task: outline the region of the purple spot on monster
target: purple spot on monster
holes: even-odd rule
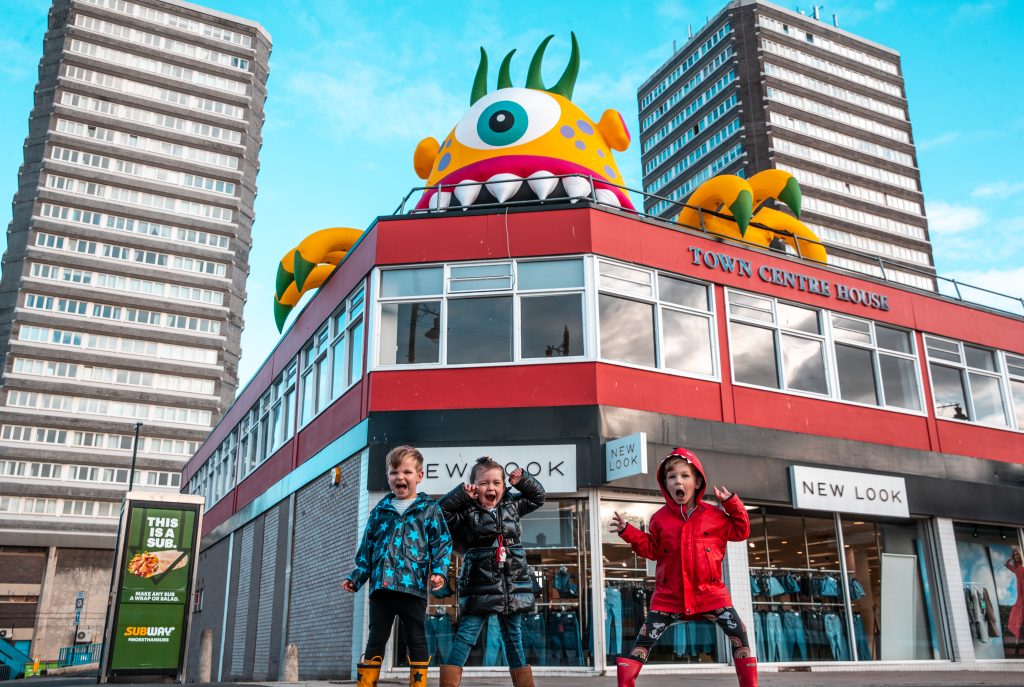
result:
[[[567,125],[563,125],[560,130],[560,132],[564,137],[569,138],[573,138],[575,135],[575,131],[571,127]]]
[[[605,155],[603,151],[603,150],[598,149],[597,152],[598,156],[600,157],[604,157]]]
[[[582,141],[577,140],[574,145],[580,150],[585,150],[586,146],[585,145]]]
[[[439,162],[438,165],[437,171],[442,171],[447,168],[450,162],[451,158],[451,154],[446,152]]]
[[[617,176],[615,170],[609,165],[605,165],[604,170],[606,172],[606,176],[610,179],[614,179]]]
[[[577,123],[578,128],[584,133],[588,135],[593,135],[594,131],[593,127],[587,122],[583,120],[579,120]]]

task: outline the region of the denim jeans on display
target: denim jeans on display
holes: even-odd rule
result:
[[[819,579],[819,583],[820,585],[818,595],[822,597],[839,597],[838,581],[832,576],[827,576]]]
[[[855,639],[858,655],[858,659],[862,661],[868,660],[872,660],[872,656],[865,631],[862,616],[858,613],[854,615],[854,625]]]
[[[703,620],[690,621],[685,623],[687,631],[687,643],[691,654],[696,656],[701,653],[711,654],[714,652],[716,641],[715,624],[709,621]]]
[[[513,615],[485,616],[464,614],[461,618],[459,626],[452,643],[452,648],[445,660],[446,664],[457,666],[464,666],[471,650],[477,640],[486,618],[496,618],[499,630],[498,634],[502,639],[503,648],[511,668],[519,668],[525,665],[522,647],[522,615]]]
[[[559,592],[561,598],[574,598],[578,596],[578,585],[572,581],[570,574],[565,570],[560,570],[554,575],[553,585],[555,590]]]
[[[485,647],[483,661],[483,665],[488,666],[503,666],[508,664],[503,646],[502,635],[499,621],[497,615],[491,615],[488,619],[486,628],[485,641]]]
[[[850,583],[850,597],[851,601],[856,601],[863,597],[866,593],[860,582],[852,576],[849,577]]]
[[[535,665],[547,665],[548,658],[547,653],[547,635],[544,615],[540,613],[531,613],[522,616],[522,634],[523,654],[526,662]]]
[[[783,586],[788,593],[797,594],[801,592],[801,587],[800,582],[795,575],[791,574],[782,575],[782,579],[781,581]]]
[[[767,661],[765,649],[765,625],[763,612],[755,612],[753,615],[754,630],[755,646],[756,656],[762,661]]]
[[[607,647],[606,651],[607,655],[617,656],[621,654],[623,641],[622,632],[622,597],[619,589],[612,587],[606,587],[604,600],[605,616],[605,634]]]
[[[425,621],[425,630],[427,642],[433,665],[440,665],[451,650],[452,642],[452,623],[448,614],[428,615]]]
[[[575,612],[551,612],[548,619],[548,633],[551,661],[551,665],[564,665],[579,666],[583,664],[581,637],[579,623]]]
[[[783,614],[784,650],[787,660],[808,660],[808,653],[803,620],[800,613],[795,611],[788,611]]]
[[[750,574],[750,580],[751,592],[753,596],[759,596],[762,594],[762,590],[758,580],[757,576]]]
[[[764,615],[765,633],[765,661],[778,661],[787,660],[788,658],[784,653],[784,636],[781,617],[779,613],[775,612],[769,612]]]
[[[824,624],[825,632],[831,654],[835,660],[846,661],[851,659],[843,630],[843,624],[840,616],[834,613],[830,613],[824,616]]]

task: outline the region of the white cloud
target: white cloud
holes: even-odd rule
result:
[[[692,12],[686,8],[677,0],[668,0],[658,4],[656,8],[657,15],[668,19],[677,20],[689,18]]]
[[[918,151],[924,151],[958,142],[962,138],[963,133],[954,131],[952,132],[947,132],[933,138],[916,142]]]
[[[930,234],[955,234],[971,230],[980,226],[988,220],[981,209],[969,206],[959,206],[939,201],[926,202],[926,211]]]
[[[978,198],[998,196],[1004,198],[1024,192],[1024,182],[1011,182],[1004,180],[1000,180],[986,184],[983,184],[975,188],[971,193],[972,197]]]
[[[1024,266],[1015,268],[980,270],[957,270],[943,275],[957,280],[960,285],[960,294],[964,300],[983,304],[1013,312],[1022,313],[1022,303],[1015,299],[1024,298]],[[971,286],[980,287],[997,293],[993,294],[971,288]],[[1009,298],[995,294],[1006,294]]]

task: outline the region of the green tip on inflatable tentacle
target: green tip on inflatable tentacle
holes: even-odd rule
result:
[[[794,177],[790,177],[782,191],[777,198],[788,206],[798,219],[801,213],[802,195],[798,180]]]
[[[736,199],[729,207],[729,209],[735,220],[739,228],[741,236],[745,236],[746,231],[753,213],[753,197],[751,192],[747,190],[741,190]]]
[[[513,86],[510,75],[510,66],[511,60],[516,50],[512,50],[507,54],[503,60],[499,70],[498,83],[498,88],[501,89],[514,87]]]
[[[280,303],[277,299],[275,299],[274,306],[274,312],[275,322],[279,333],[281,332],[289,314],[294,307]]]
[[[477,71],[474,79],[474,83],[471,95],[471,106],[480,99],[487,94],[486,78],[487,76],[487,55],[482,46],[480,50],[481,56]]]
[[[580,60],[578,43],[574,32],[571,32],[571,54],[569,62],[559,81],[551,88],[546,90],[551,93],[560,95],[571,101],[571,99],[579,69]]]
[[[532,57],[527,76],[526,87],[537,90],[546,90],[542,80],[541,71],[541,65],[544,53],[549,42],[553,39],[554,35],[549,35],[540,44]]]
[[[283,265],[279,264],[278,272],[276,277],[275,292],[276,297],[279,298],[283,296],[288,287],[294,282],[294,275],[286,270]]]
[[[304,286],[305,281],[309,275],[316,266],[316,263],[309,262],[303,258],[300,252],[296,250],[293,258],[294,278],[297,288],[301,292]]]

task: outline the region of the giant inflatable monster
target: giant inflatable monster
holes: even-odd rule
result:
[[[424,138],[415,149],[413,163],[416,174],[425,181],[425,189],[413,212],[439,212],[486,204],[588,198],[603,204],[635,212],[611,151],[625,151],[632,140],[621,114],[609,108],[596,122],[571,100],[581,60],[576,35],[571,33],[571,53],[568,65],[555,85],[546,88],[541,76],[542,57],[553,36],[545,38],[532,56],[524,87],[513,86],[510,66],[515,50],[506,54],[499,68],[496,90],[487,93],[488,58],[482,47],[472,90],[469,110],[440,143],[433,137]],[[777,247],[779,238],[803,257],[824,262],[826,253],[815,235],[795,217],[762,205],[769,199],[779,200],[799,217],[801,192],[795,177],[780,170],[767,170],[747,179],[730,175],[714,176],[695,190],[677,219],[677,223],[766,247]],[[350,228],[330,228],[313,233],[283,257],[278,268],[274,308],[279,332],[290,312],[304,294],[319,287],[358,241],[362,231]]]

